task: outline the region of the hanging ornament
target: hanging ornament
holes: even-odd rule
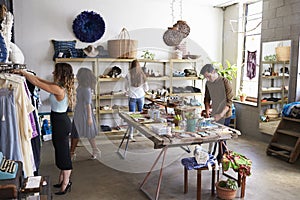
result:
[[[185,21],[182,20],[182,5],[182,0],[179,1],[180,13],[180,18],[181,20],[179,20],[172,26],[174,27],[169,27],[167,31],[166,30],[163,36],[163,39],[166,45],[171,46],[176,46],[180,44],[182,40],[188,36],[190,32],[190,28]],[[171,10],[172,20],[174,24],[175,18],[174,12],[175,13],[174,5],[176,2],[176,0],[172,0],[171,6]]]
[[[179,31],[178,30],[175,26],[175,28],[173,27],[169,27],[167,31],[164,33],[163,38],[164,41],[166,45],[171,46],[175,46],[179,45],[184,38],[184,34],[183,34]]]
[[[176,24],[173,25],[173,27],[176,27],[178,31],[182,33],[184,36],[185,39],[189,34],[190,32],[190,28],[185,21],[181,20],[178,20]]]

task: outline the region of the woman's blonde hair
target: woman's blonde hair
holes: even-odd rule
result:
[[[54,81],[62,87],[66,89],[68,97],[68,100],[69,108],[73,109],[74,103],[75,105],[74,90],[74,76],[73,69],[71,65],[67,63],[57,63],[56,62],[55,67],[53,74],[54,77]]]
[[[133,60],[131,64],[129,69],[131,86],[136,87],[138,87],[145,83],[147,78],[142,69],[141,68],[139,61],[135,59],[136,60]]]

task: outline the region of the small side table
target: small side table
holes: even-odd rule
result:
[[[40,200],[52,200],[51,183],[50,177],[48,176],[42,176],[42,180],[46,182],[46,183],[47,184],[42,186],[40,191],[38,192],[30,192],[24,191],[23,187],[21,190],[20,198],[18,199],[29,199],[27,198],[34,195],[32,194],[39,193],[37,196],[38,196]],[[25,180],[26,182],[26,179]]]

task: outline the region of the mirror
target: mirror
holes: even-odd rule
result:
[[[261,132],[273,135],[280,121],[280,114],[284,105],[288,102],[288,94],[290,65],[291,49],[291,40],[284,40],[282,41],[266,42],[262,44],[261,64],[260,69],[260,78],[258,99],[260,119],[260,130]]]

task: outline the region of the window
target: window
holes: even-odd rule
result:
[[[262,1],[254,3],[245,5],[245,11],[244,15],[245,17],[244,32],[245,30],[244,39],[243,65],[243,69],[241,72],[241,83],[240,90],[246,93],[248,97],[257,98],[258,94],[259,70],[260,53],[261,33],[262,11]]]

